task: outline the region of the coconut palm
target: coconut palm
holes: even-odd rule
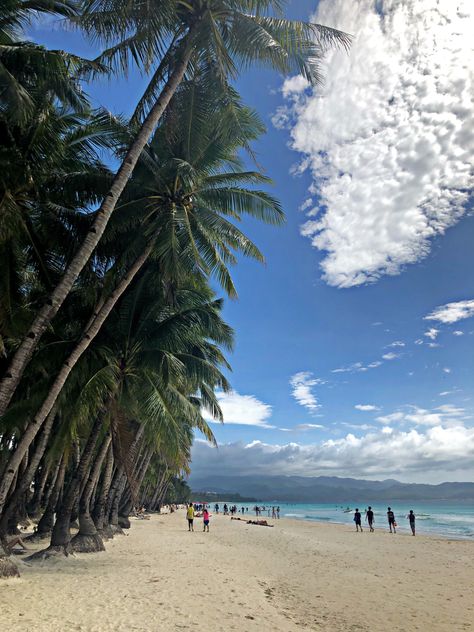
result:
[[[157,272],[152,266],[123,298],[73,377],[80,384],[88,376],[75,403],[75,421],[84,427],[89,426],[81,458],[70,480],[58,510],[50,547],[35,558],[69,551],[69,524],[73,508],[80,494],[79,515],[80,530],[72,543],[74,550],[89,551],[103,550],[103,545],[91,516],[91,497],[112,439],[114,459],[122,474],[121,497],[128,481],[130,485],[129,502],[140,486],[152,456],[158,452],[166,454],[169,460],[188,460],[195,427],[213,441],[213,435],[202,415],[204,407],[216,418],[222,417],[214,392],[215,388],[228,390],[228,384],[220,369],[221,365],[228,366],[219,347],[232,345],[232,331],[221,319],[222,301],[214,299],[210,290],[193,282],[177,291],[173,307],[167,303],[165,292],[157,292]],[[134,419],[145,428],[138,445],[129,455],[127,448],[136,432]],[[81,482],[86,481],[81,494]],[[141,460],[136,461],[141,449]],[[88,375],[93,366],[94,372]]]
[[[217,78],[225,87],[229,78],[235,78],[241,68],[257,63],[284,73],[295,72],[302,73],[313,85],[321,80],[318,65],[325,44],[332,43],[347,45],[348,39],[346,35],[338,31],[317,25],[286,20],[272,15],[273,10],[281,11],[285,4],[282,0],[194,0],[190,2],[179,0],[165,0],[159,3],[151,3],[144,0],[128,3],[117,0],[86,0],[84,13],[78,22],[79,26],[108,46],[101,59],[126,70],[132,58],[144,72],[155,65],[151,83],[144,96],[142,109],[146,114],[134,139],[127,151],[95,218],[94,223],[63,276],[33,321],[27,334],[13,357],[0,385],[0,416],[6,410],[24,371],[44,332],[64,301],[97,245],[145,146],[174,94],[190,69],[212,59],[216,68]]]
[[[231,296],[236,294],[228,267],[236,261],[236,252],[262,260],[261,252],[235,225],[245,213],[268,223],[279,223],[284,219],[279,203],[266,192],[249,186],[270,181],[257,171],[245,171],[238,157],[238,150],[259,136],[263,127],[256,114],[241,104],[236,94],[213,89],[207,72],[203,81],[184,82],[145,155],[135,177],[130,183],[124,203],[101,248],[106,253],[110,239],[115,250],[125,236],[128,246],[118,247],[124,253],[116,262],[117,280],[114,290],[94,307],[93,314],[72,351],[64,361],[42,404],[24,430],[15,450],[11,455],[0,488],[0,512],[13,477],[26,453],[51,411],[72,370],[92,342],[117,302],[151,256],[159,260],[162,281],[171,288],[190,273],[207,276],[214,275]],[[187,124],[176,125],[175,118]]]

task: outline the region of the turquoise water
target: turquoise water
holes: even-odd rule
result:
[[[474,505],[445,504],[413,502],[411,505],[403,501],[398,503],[394,502],[391,506],[397,521],[397,531],[410,533],[409,521],[406,517],[411,508],[416,516],[416,531],[420,534],[435,535],[458,539],[474,539]],[[239,510],[243,506],[249,509],[247,515],[255,517],[253,507],[257,504],[266,508],[261,515],[262,519],[271,516],[271,507],[279,505],[281,517],[312,521],[320,521],[344,524],[354,527],[353,518],[353,512],[356,506],[361,511],[363,524],[365,524],[365,506],[353,504],[345,505],[284,503],[284,501],[275,501],[271,503],[262,502],[254,503],[236,503]],[[375,503],[372,507],[375,515],[374,528],[379,529],[388,529],[386,517],[387,506]],[[349,513],[343,513],[347,506],[353,511]],[[220,511],[224,503],[220,502]],[[230,506],[234,503],[226,503]]]

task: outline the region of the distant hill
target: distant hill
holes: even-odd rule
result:
[[[223,476],[191,477],[189,484],[193,490],[224,495],[239,494],[246,497],[256,498],[263,501],[315,502],[326,503],[367,502],[392,502],[396,500],[408,500],[474,502],[474,483],[460,482],[448,482],[437,485],[419,484],[407,484],[391,479],[376,481],[332,477],[267,476]]]

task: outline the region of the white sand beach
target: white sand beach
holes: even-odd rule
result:
[[[107,552],[98,554],[80,554],[65,560],[53,560],[30,566],[20,561],[21,578],[2,581],[0,585],[0,629],[11,632],[111,632],[179,630],[259,630],[295,631],[299,630],[395,632],[409,630],[453,632],[474,629],[474,543],[403,534],[391,535],[383,530],[358,534],[349,526],[312,523],[281,519],[271,528],[251,525],[222,516],[212,516],[210,533],[202,533],[202,520],[195,519],[195,533],[188,533],[183,509],[173,515],[154,515],[150,521],[134,521],[128,535],[107,543]]]

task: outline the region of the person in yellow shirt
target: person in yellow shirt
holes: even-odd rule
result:
[[[194,507],[192,503],[189,503],[187,510],[187,514],[188,528],[189,531],[194,531],[193,525],[194,515]]]

